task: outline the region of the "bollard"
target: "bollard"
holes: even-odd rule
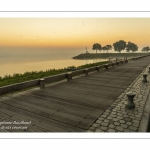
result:
[[[119,65],[119,61],[117,61],[117,65]]]
[[[149,66],[149,71],[148,71],[150,74],[150,68]]]
[[[135,108],[135,104],[134,104],[133,100],[136,94],[131,92],[130,92],[126,93],[126,94],[128,98],[127,104],[126,104],[125,108],[130,109],[131,109]]]
[[[112,67],[114,67],[114,63],[113,62],[111,63]]]
[[[128,61],[127,56],[125,62],[128,63]]]
[[[88,69],[85,69],[84,72],[85,72],[85,76],[88,76]]]
[[[146,82],[147,82],[147,78],[146,80],[147,74],[143,74],[143,80],[141,81]]]
[[[100,68],[101,67],[97,66],[96,67],[97,72],[99,72]]]
[[[108,64],[105,64],[105,68],[108,69]]]
[[[127,58],[124,58],[124,62],[126,59]]]
[[[72,79],[72,72],[68,72],[66,75],[67,81],[73,80]]]
[[[45,89],[45,79],[41,78],[43,79],[40,79],[40,89]]]
[[[123,64],[123,60],[121,60],[122,65]]]
[[[117,57],[116,59],[116,63],[118,61]]]
[[[109,60],[108,60],[110,64],[111,60],[109,56]]]

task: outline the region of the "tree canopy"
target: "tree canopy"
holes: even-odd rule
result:
[[[99,43],[95,43],[92,48],[94,51],[95,49],[97,54],[97,50],[101,50],[102,48],[100,44]]]
[[[108,54],[108,50],[112,50],[112,46],[111,45],[107,45],[103,47],[102,48],[102,49],[107,51]]]
[[[113,43],[114,50],[118,52],[120,52],[126,48],[126,42],[122,40],[120,40],[115,43]]]
[[[144,51],[146,52],[147,50],[147,53],[150,49],[148,46],[144,47],[143,48],[141,51],[145,52]]]
[[[135,44],[131,42],[128,42],[127,46],[126,44],[126,51],[128,52],[132,51],[133,52],[138,51],[138,46]]]

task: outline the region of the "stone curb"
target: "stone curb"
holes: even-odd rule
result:
[[[145,105],[144,113],[143,114],[139,129],[138,131],[141,132],[149,132],[150,128],[150,93],[147,100],[147,101]],[[150,85],[149,87],[149,94],[150,92]]]

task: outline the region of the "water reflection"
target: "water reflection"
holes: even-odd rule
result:
[[[54,69],[64,68],[70,66],[77,66],[75,67],[86,64],[99,62],[109,60],[107,59],[95,59],[79,60],[71,59],[67,59],[65,60],[55,60],[45,61],[29,62],[21,62],[21,61],[17,63],[11,63],[13,62],[8,63],[4,63],[0,64],[1,72],[0,71],[0,76],[3,76],[7,74],[8,75],[13,75],[15,73],[23,73],[29,71],[38,71],[42,70],[44,71],[49,69],[53,69],[56,68]]]

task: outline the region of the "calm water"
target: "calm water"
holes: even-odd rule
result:
[[[52,54],[49,52],[40,53],[40,52],[35,53],[25,52],[27,53],[11,52],[3,53],[1,53],[0,58],[0,76],[8,75],[12,75],[15,73],[23,73],[27,71],[39,71],[41,70],[45,71],[46,70],[56,68],[54,69],[62,68],[74,65],[74,66],[78,66],[90,63],[101,62],[99,61],[104,61],[107,59],[102,59],[84,60],[78,60],[70,59],[76,54],[61,54],[61,55],[57,53],[58,54],[54,53]]]

